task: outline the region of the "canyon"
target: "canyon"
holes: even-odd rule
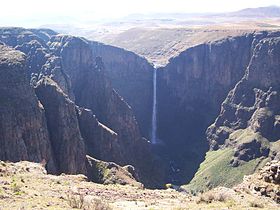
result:
[[[117,179],[112,182],[127,182],[123,180],[137,180],[149,188],[163,188],[167,182],[182,186],[187,191],[196,193],[219,186],[230,187],[242,181],[243,176],[254,172],[268,161],[279,159],[280,155],[280,117],[280,71],[280,33],[276,31],[259,31],[228,35],[191,46],[171,58],[165,66],[153,65],[136,53],[80,37],[59,34],[48,29],[0,28],[0,144],[0,159],[14,162],[24,160],[45,164],[48,174],[84,174],[92,181],[103,183],[109,172],[120,171],[123,179]],[[226,170],[218,172],[217,166]]]

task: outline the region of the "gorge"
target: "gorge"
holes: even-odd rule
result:
[[[47,172],[54,174],[66,173],[73,174],[83,173],[91,180],[100,182],[100,161],[115,163],[114,167],[125,168],[134,178],[150,188],[163,188],[166,183],[185,185],[187,190],[202,191],[219,185],[230,186],[241,181],[243,175],[252,173],[268,160],[279,159],[280,126],[280,70],[280,33],[276,31],[259,31],[236,36],[228,36],[216,41],[212,41],[187,48],[177,56],[170,59],[166,66],[154,68],[146,59],[126,50],[78,37],[58,34],[51,30],[43,29],[1,28],[0,43],[1,50],[0,59],[0,126],[0,159],[12,161],[27,160],[37,162],[46,161]],[[218,176],[213,171],[217,169],[212,157],[220,157],[219,166],[227,169]],[[228,177],[236,174],[233,180]],[[237,175],[236,170],[243,171]]]

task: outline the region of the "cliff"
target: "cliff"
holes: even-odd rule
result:
[[[78,121],[76,114],[75,105],[63,92],[57,85],[55,82],[50,79],[46,78],[40,80],[37,84],[35,91],[38,98],[42,104],[45,110],[47,122],[47,128],[49,132],[54,156],[57,164],[58,172],[60,173],[65,172],[63,173],[76,174],[81,173],[86,174],[85,163],[85,149],[84,142],[81,136]]]
[[[222,105],[220,113],[214,124],[209,127],[207,133],[211,148],[216,149],[223,145],[239,144],[238,138],[243,135],[248,135],[246,145],[250,142],[256,142],[254,148],[260,150],[253,153],[258,156],[268,156],[269,149],[261,150],[261,145],[265,142],[275,142],[280,139],[279,122],[279,104],[280,100],[279,91],[280,83],[279,70],[280,62],[279,57],[280,47],[278,34],[269,34],[268,36],[260,40],[255,46],[252,57],[244,76],[229,93]],[[241,157],[240,151],[236,151],[236,156],[242,159],[249,160],[253,157],[243,152]],[[236,147],[244,150],[243,146]]]
[[[33,89],[30,87],[26,69],[25,56],[24,54],[11,48],[1,45],[0,46],[0,111],[0,140],[1,144],[0,155],[0,159],[13,161],[28,160],[38,162],[46,161],[47,165],[47,169],[51,172],[56,172],[56,168],[52,153],[51,145],[47,128],[44,110],[37,98]]]
[[[168,66],[157,69],[158,139],[159,145],[151,145],[148,139],[150,135],[152,103],[152,66],[144,59],[131,52],[87,40],[82,38],[65,35],[59,35],[49,30],[29,30],[17,28],[2,28],[0,56],[1,83],[0,88],[1,127],[0,140],[5,146],[0,148],[0,159],[13,161],[26,160],[46,163],[48,172],[55,173],[86,174],[93,180],[99,163],[107,167],[113,166],[112,174],[120,172],[127,174],[121,166],[133,164],[135,176],[148,187],[162,187],[166,181],[181,185],[194,178],[189,186],[194,186],[197,191],[204,190],[200,186],[211,188],[220,184],[233,185],[245,174],[251,173],[270,159],[280,158],[280,149],[279,76],[280,33],[276,32],[251,33],[198,45],[190,48],[170,60]],[[104,174],[97,174],[102,177],[98,182],[106,182]],[[114,165],[104,162],[114,162]],[[218,175],[213,171],[219,171]]]
[[[35,98],[37,96],[41,104],[43,123],[45,123],[43,128],[51,151],[56,173],[82,173],[87,174],[89,169],[84,166],[88,165],[86,157],[87,154],[105,161],[111,161],[123,165],[130,164],[134,166],[140,180],[149,186],[159,186],[163,181],[161,175],[151,178],[152,170],[157,170],[158,159],[152,154],[151,146],[146,139],[142,138],[140,130],[132,109],[127,103],[111,85],[110,79],[106,74],[106,67],[101,57],[95,54],[88,40],[71,36],[59,35],[49,30],[27,30],[19,28],[1,29],[5,35],[1,36],[1,41],[25,53],[26,71],[27,69],[25,85],[29,87]],[[24,156],[16,159],[21,160],[31,160]],[[36,92],[29,86],[29,80],[32,87],[34,87]],[[2,148],[2,152],[6,154],[7,150]],[[34,135],[38,135],[34,128]],[[5,159],[14,160],[9,158]]]
[[[148,139],[152,138],[151,137],[151,127],[152,105],[153,71],[153,66],[147,62],[144,58],[140,57],[132,52],[119,48],[111,46],[96,42],[90,42],[91,48],[94,55],[102,57],[105,67],[105,73],[106,77],[108,77],[112,84],[112,87],[123,97],[132,109],[134,113],[140,129],[141,135]]]
[[[98,121],[96,117],[91,110],[77,107],[77,112],[79,123],[79,127],[86,146],[87,154],[98,159],[106,161],[114,160],[115,162],[119,162],[124,159],[122,149],[120,146],[118,138],[118,134]]]
[[[220,104],[225,98],[228,92],[244,74],[244,70],[249,62],[251,54],[251,45],[254,38],[254,34],[248,34],[244,36],[230,37],[217,41],[203,44],[190,48],[183,52],[177,57],[170,60],[168,66],[158,69],[158,122],[159,138],[168,145],[167,147],[172,159],[177,163],[180,170],[180,178],[179,183],[184,183],[191,179],[203,159],[208,147],[205,134],[205,130],[218,114]]]
[[[198,171],[188,186],[189,189],[193,188],[197,191],[209,189],[218,185],[231,186],[241,182],[243,175],[251,174],[270,160],[275,159],[279,159],[279,92],[279,69],[280,63],[279,56],[280,50],[279,33],[265,33],[257,34],[257,37],[252,44],[252,55],[243,76],[228,94],[226,98],[222,104],[220,113],[213,124],[206,131],[207,138],[210,146],[210,150],[207,154]],[[215,170],[218,175],[212,176]]]

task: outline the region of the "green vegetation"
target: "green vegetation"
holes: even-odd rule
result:
[[[258,140],[256,141],[261,142],[263,148],[267,148],[270,146],[270,142],[259,133],[256,133],[250,129],[246,128],[248,129],[241,129],[237,130],[231,134],[230,135],[229,140],[230,142],[234,142],[239,144],[252,142],[254,140]]]
[[[185,189],[190,192],[195,194],[199,192],[203,192],[218,186],[232,187],[232,186],[241,182],[244,175],[247,175],[253,173],[262,160],[260,158],[252,160],[241,165],[237,167],[233,167],[229,164],[233,156],[234,152],[232,148],[228,148],[226,149],[222,149],[215,151],[210,151],[206,153],[205,160],[201,164],[197,172],[192,180],[188,185],[184,186],[184,190]]]
[[[107,179],[110,173],[110,169],[107,168],[107,164],[103,162],[99,161],[101,162],[96,162],[96,167],[97,171],[98,175],[97,173],[98,180],[102,182],[106,179]]]
[[[20,195],[24,193],[21,189],[21,185],[19,184],[18,183],[15,178],[14,176],[10,185],[12,192],[16,195]]]
[[[90,210],[111,210],[111,207],[107,204],[96,198],[92,199],[85,199],[85,194],[79,192],[77,193],[69,192],[67,195],[67,201],[70,207],[77,209]]]

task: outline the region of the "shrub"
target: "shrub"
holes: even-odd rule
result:
[[[67,201],[70,207],[79,209],[88,210],[111,210],[111,208],[107,204],[103,202],[99,199],[95,198],[91,199],[85,199],[85,194],[78,192],[79,193],[69,192],[67,195]]]
[[[197,203],[201,203],[202,202],[206,203],[210,203],[214,201],[224,202],[228,200],[229,200],[229,196],[224,192],[219,192],[209,191],[205,193],[199,195],[198,198]]]
[[[257,200],[253,200],[251,201],[250,202],[250,207],[259,208],[264,208],[264,204]]]
[[[75,208],[82,209],[84,205],[84,194],[80,193],[77,193],[71,192],[67,194],[67,201],[70,207]]]
[[[11,184],[10,185],[12,192],[16,195],[20,195],[24,192],[21,190],[21,186],[17,183],[15,178],[13,178]]]
[[[107,204],[103,202],[99,199],[95,198],[96,199],[93,199],[88,203],[84,206],[84,210],[111,210],[112,208]]]

